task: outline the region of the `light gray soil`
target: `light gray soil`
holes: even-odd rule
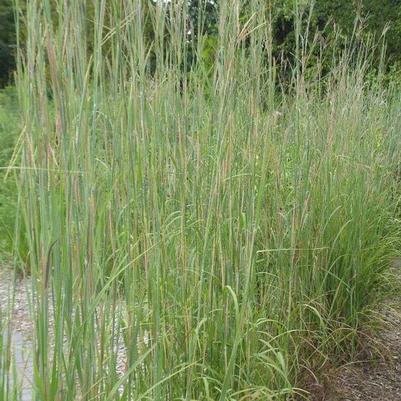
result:
[[[0,266],[0,322],[4,332],[0,334],[8,338],[11,344],[11,350],[17,370],[17,378],[10,378],[11,387],[14,380],[18,382],[17,386],[21,391],[21,401],[32,401],[32,396],[33,369],[32,356],[33,341],[32,334],[34,330],[34,326],[31,315],[31,283],[30,278],[17,277],[15,281],[15,289],[13,293],[13,285],[14,277],[12,269],[6,266]],[[117,370],[117,374],[121,376],[126,372],[126,350],[122,343],[122,339],[120,338],[118,351]],[[49,334],[50,340],[49,347],[53,348],[53,327],[51,302],[49,302]],[[14,301],[11,314],[9,309],[14,292]],[[4,331],[5,326],[9,331]]]
[[[0,270],[0,308],[2,319],[2,324],[5,328],[7,325],[10,330],[3,333],[4,339],[8,338],[11,343],[11,348],[16,367],[17,377],[10,377],[10,386],[13,386],[13,380],[17,382],[17,386],[21,391],[21,401],[31,401],[33,371],[30,340],[33,326],[29,315],[28,298],[30,295],[30,284],[29,280],[25,280],[17,279],[13,311],[9,316],[8,312],[10,305],[10,301],[13,295],[12,291],[13,285],[13,276],[12,271],[8,268],[3,266]],[[6,315],[10,317],[10,321],[8,323]]]
[[[361,361],[346,365],[327,376],[325,385],[317,385],[311,395],[314,401],[401,401],[401,295],[388,300],[380,314],[384,320],[383,328],[372,341],[382,345],[383,358],[378,358],[377,353],[372,354]],[[28,301],[30,294],[30,280],[19,278],[16,283],[15,299],[11,322],[11,334],[12,348],[16,362],[19,379],[22,383],[22,401],[31,401],[32,361],[29,350],[31,343],[31,335],[33,327],[29,312]],[[0,271],[0,310],[5,311],[10,298],[12,283],[12,270],[2,267]],[[401,277],[401,261],[396,265]],[[121,366],[125,365],[122,359]]]

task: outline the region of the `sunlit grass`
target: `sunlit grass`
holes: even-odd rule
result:
[[[57,2],[57,12],[52,17],[49,0],[28,2],[26,51],[21,50],[17,83],[24,125],[22,146],[17,150],[22,162],[18,185],[33,287],[35,393],[38,400],[254,400],[286,399],[300,392],[308,371],[318,373],[328,359],[357,347],[358,331],[366,310],[377,300],[381,279],[396,252],[400,232],[395,220],[398,202],[396,174],[399,148],[399,100],[376,84],[365,84],[369,47],[346,50],[327,77],[304,79],[303,71],[308,49],[299,30],[298,62],[287,84],[288,90],[278,93],[277,68],[271,54],[268,13],[262,13],[264,1],[252,0],[250,18],[242,23],[240,1],[227,2],[220,10],[219,39],[212,73],[201,56],[193,66],[185,65],[189,44],[185,31],[186,9],[182,2],[145,9],[140,1],[99,1],[85,11],[82,1]],[[151,25],[155,34],[152,43],[147,37]],[[203,54],[200,42],[196,54]]]

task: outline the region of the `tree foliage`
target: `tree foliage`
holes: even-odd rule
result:
[[[295,24],[297,17],[297,12],[303,14],[303,18],[308,21],[311,36],[317,32],[321,32],[327,46],[330,46],[333,32],[341,32],[344,41],[353,34],[356,20],[363,27],[365,34],[373,36],[377,42],[386,40],[388,65],[390,70],[401,69],[401,5],[401,0],[340,0],[336,1],[328,0],[269,0],[265,3],[272,14],[274,49],[276,57],[284,57],[289,60],[294,53],[295,43]],[[218,10],[222,0],[188,0],[188,25],[192,43],[197,43],[200,34],[204,42],[202,57],[212,63],[218,28]],[[14,53],[16,43],[13,8],[13,0],[1,0],[0,5],[0,87],[5,85],[9,81],[11,73],[15,66]],[[144,5],[150,7],[154,6],[158,0],[144,0]],[[188,56],[192,58],[194,47],[189,47]],[[153,34],[149,27],[149,37],[152,41]],[[112,7],[113,2],[110,0],[106,3]],[[244,11],[248,1],[244,1]]]
[[[0,3],[0,87],[6,84],[9,79],[9,76],[15,65],[14,58],[14,50],[16,41],[15,36],[14,17],[12,5],[12,0],[2,0]]]

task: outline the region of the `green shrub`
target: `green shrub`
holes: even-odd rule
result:
[[[15,90],[11,87],[0,91],[0,254],[0,258],[10,254],[12,250],[16,212],[17,198],[17,188],[15,182],[15,171],[7,171],[19,133],[19,125],[17,103]]]

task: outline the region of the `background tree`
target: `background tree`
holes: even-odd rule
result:
[[[326,46],[331,46],[334,29],[342,32],[342,37],[344,41],[351,36],[354,28],[355,21],[358,17],[363,25],[366,34],[374,36],[378,41],[382,36],[382,32],[386,31],[388,71],[401,70],[401,5],[401,0],[339,0],[334,2],[330,0],[296,0],[305,11],[304,19],[310,18],[307,15],[310,5],[314,4],[310,28],[312,33],[321,32]],[[204,41],[202,56],[207,66],[213,63],[217,40],[218,20],[218,10],[221,0],[188,0],[188,22],[191,44],[188,49],[189,59],[194,60],[194,51],[201,36]],[[266,4],[270,3],[273,14],[273,31],[274,51],[276,58],[284,58],[289,62],[293,56],[295,45],[295,0],[269,0]],[[0,87],[7,85],[10,81],[15,64],[14,56],[16,43],[13,4],[13,0],[0,0]],[[150,19],[146,17],[148,35],[150,42],[154,37],[151,27]],[[157,0],[143,0],[145,9],[155,4]],[[88,12],[91,13],[91,2],[87,2]],[[111,1],[107,4],[112,5]]]
[[[12,0],[2,0],[0,3],[0,88],[9,82],[11,72],[15,66],[14,54],[16,41],[15,34],[14,16]]]

